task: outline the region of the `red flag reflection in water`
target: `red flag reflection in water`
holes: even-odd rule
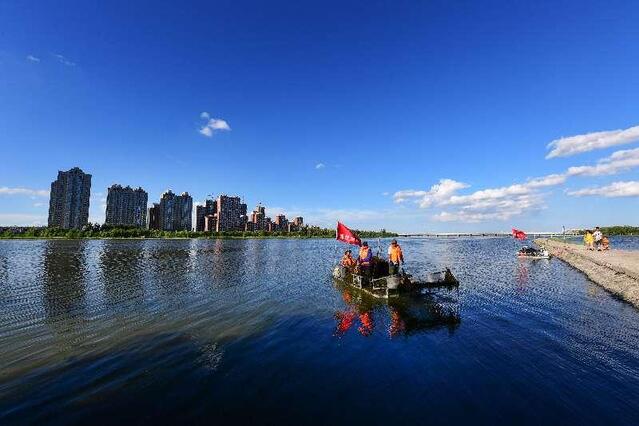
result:
[[[398,334],[403,332],[405,329],[405,324],[397,310],[393,308],[390,308],[391,312],[391,322],[389,328],[389,335],[392,337]]]
[[[360,314],[359,318],[362,325],[357,330],[364,336],[368,336],[373,333],[374,326],[373,319],[370,312],[365,312]]]
[[[344,312],[336,312],[335,317],[338,321],[338,323],[335,331],[335,335],[340,336],[344,335],[352,326],[356,316],[355,312],[351,311]]]

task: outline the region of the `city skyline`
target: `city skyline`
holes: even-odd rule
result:
[[[106,204],[102,205],[105,210],[104,219],[100,221],[90,221],[88,215],[92,175],[84,172],[80,167],[74,167],[67,171],[59,171],[56,179],[51,184],[48,218],[48,226],[66,229],[81,229],[88,224],[94,224],[114,226],[129,226],[167,231],[192,230],[199,232],[248,231],[288,232],[299,231],[304,225],[303,217],[297,215],[290,222],[283,213],[275,214],[275,221],[265,215],[266,207],[259,203],[249,217],[247,205],[241,197],[221,194],[215,199],[208,198],[202,203],[194,204],[192,196],[186,191],[178,195],[169,189],[163,192],[158,203],[149,201],[148,193],[140,186],[134,189],[129,185],[113,184],[107,188]]]
[[[0,8],[4,44],[0,47],[0,145],[7,160],[0,170],[0,225],[47,225],[48,185],[57,170],[78,166],[93,173],[89,221],[102,223],[109,185],[140,182],[154,201],[168,188],[189,189],[195,209],[213,189],[258,201],[268,200],[273,215],[303,216],[307,222],[327,227],[340,220],[362,230],[384,228],[398,232],[449,231],[502,231],[514,228],[542,230],[636,223],[639,206],[639,82],[639,32],[634,18],[639,14],[639,4],[621,1],[611,6],[571,1],[558,4],[451,4],[440,2],[359,5],[353,2],[271,6],[255,2],[182,8],[158,4],[152,17],[143,5],[104,4],[97,8],[80,3],[63,10],[50,4],[31,9],[7,1]]]

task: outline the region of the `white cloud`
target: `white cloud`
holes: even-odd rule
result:
[[[450,198],[455,193],[459,190],[470,187],[467,184],[450,179],[440,179],[439,183],[432,186],[429,191],[417,190],[406,190],[398,191],[393,195],[395,203],[400,203],[412,199],[422,208],[430,207],[433,204],[439,204]]]
[[[226,121],[221,119],[211,119],[209,122],[209,127],[213,129],[214,130],[231,130],[230,127]]]
[[[432,219],[439,222],[459,222],[476,223],[491,220],[506,220],[510,217],[496,212],[490,213],[471,213],[463,211],[461,212],[450,212],[444,211],[432,216]]]
[[[209,113],[203,111],[200,115],[201,119],[205,119],[208,121],[199,129],[199,133],[207,137],[212,137],[216,132],[223,131],[230,131],[231,129],[229,125],[225,120],[217,118],[210,118]]]
[[[411,190],[397,191],[394,196],[396,202],[400,203],[412,198],[419,204],[420,208],[441,207],[453,209],[450,211],[444,211],[432,217],[437,221],[457,221],[476,222],[488,220],[505,220],[532,210],[544,208],[544,198],[540,189],[563,184],[567,177],[562,174],[553,174],[545,176],[531,179],[524,183],[513,184],[509,186],[479,190],[467,195],[457,195],[458,191],[469,187],[468,185],[451,179],[443,179],[437,184],[432,186],[429,191]]]
[[[208,137],[212,137],[213,133],[212,128],[211,130],[208,126],[204,126],[198,131],[203,135]]]
[[[60,54],[53,54],[53,55],[58,61],[59,62],[67,66],[75,66],[76,64],[76,63],[69,60],[67,58]]]
[[[41,207],[45,206],[45,204],[41,202],[36,202],[38,203],[34,203],[33,206],[36,207]]]
[[[324,169],[326,167],[324,163],[319,163],[315,165],[315,169],[320,170],[320,169]]]
[[[40,58],[36,57],[32,55],[27,55],[26,58],[28,61],[36,63],[40,62]]]
[[[632,169],[639,166],[639,148],[628,150],[621,150],[616,152],[609,156],[598,161],[597,165],[591,166],[584,166],[570,167],[567,173],[571,176],[592,176],[611,175]]]
[[[570,156],[585,152],[633,142],[639,140],[639,126],[636,126],[623,130],[602,131],[562,138],[553,141],[548,144],[548,148],[552,150],[547,154],[546,159]]]
[[[602,196],[607,198],[620,197],[639,197],[639,181],[619,181],[606,186],[588,188],[574,191],[569,191],[567,195],[576,196]]]
[[[32,214],[10,213],[4,214],[0,212],[0,226],[42,226],[46,225],[48,221],[48,217],[43,215]]]
[[[49,190],[38,190],[26,188],[16,187],[18,188],[0,187],[0,195],[19,195],[34,196],[49,197]]]

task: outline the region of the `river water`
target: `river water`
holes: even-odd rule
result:
[[[0,424],[158,423],[296,423],[438,424],[451,423],[494,424],[501,422],[524,424],[636,424],[639,420],[639,311],[587,280],[584,275],[558,260],[516,260],[517,242],[502,237],[400,240],[407,258],[406,269],[416,275],[450,266],[462,284],[458,290],[436,290],[421,297],[386,303],[372,301],[357,292],[335,285],[329,275],[337,252],[331,240],[145,240],[61,241],[0,241]]]

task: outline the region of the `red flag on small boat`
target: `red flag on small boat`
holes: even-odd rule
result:
[[[527,239],[527,235],[523,231],[512,228],[512,234],[514,238],[519,240],[523,240]]]
[[[336,232],[336,239],[345,243],[354,245],[361,246],[361,241],[359,237],[352,231],[342,223],[338,222]]]

